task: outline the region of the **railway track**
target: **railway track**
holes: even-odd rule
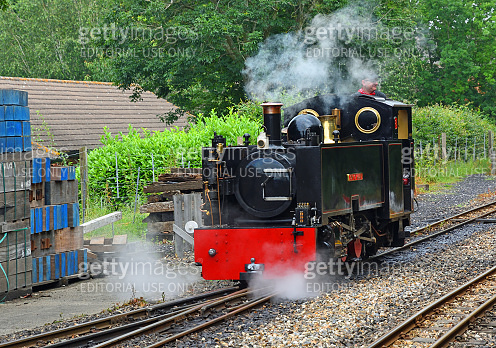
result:
[[[471,223],[484,221],[483,218],[492,214],[496,214],[496,201],[495,201],[470,209],[449,217],[424,226],[413,231],[411,231],[411,235],[434,231],[434,232],[422,237],[416,239],[400,247],[389,249],[386,251],[370,257],[369,260],[380,258],[398,252],[398,251],[408,249],[413,246],[440,235],[445,234],[455,229]]]
[[[217,290],[194,296],[156,305],[151,307],[138,309],[132,311],[103,318],[52,331],[46,332],[36,335],[4,343],[0,343],[0,348],[28,347],[33,346],[48,345],[56,340],[61,341],[50,346],[52,347],[80,347],[86,344],[94,344],[114,338],[134,330],[139,327],[155,321],[159,321],[160,319],[188,309],[202,303],[206,303],[213,300],[231,295],[237,292],[238,287],[231,287]]]
[[[423,347],[437,348],[446,347],[460,336],[477,318],[482,316],[486,311],[491,310],[496,303],[496,266],[437,300],[413,315],[402,323],[370,345],[368,348],[393,347],[406,347],[414,345],[418,348]]]
[[[73,347],[111,347],[134,340],[139,340],[142,347],[143,337],[147,336],[146,341],[151,343],[148,347],[158,347],[182,337],[206,328],[259,305],[270,300],[276,293],[270,293],[270,289],[248,289],[226,288],[204,294],[157,305],[149,308],[140,309],[77,325],[1,344],[0,348],[27,347],[33,346],[60,347],[68,348]]]

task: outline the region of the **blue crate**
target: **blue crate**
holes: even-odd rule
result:
[[[0,121],[4,121],[5,119],[5,107],[2,105],[0,105]]]
[[[0,137],[5,137],[6,135],[6,122],[4,121],[0,121]],[[1,106],[0,108],[1,110]]]
[[[43,280],[43,258],[41,257],[39,258],[38,259],[39,267],[38,271],[39,269],[38,279],[39,277],[39,282],[42,282]]]
[[[47,256],[45,257],[46,261],[46,276],[45,280],[51,280],[51,256]]]
[[[59,279],[60,277],[60,254],[55,254],[54,257],[54,262],[55,266],[54,268],[55,270],[54,279]]]
[[[23,150],[26,151],[31,151],[32,149],[31,141],[31,137],[29,136],[25,136],[27,137],[22,137],[23,139]]]
[[[48,156],[45,160],[45,168],[46,176],[45,181],[48,182],[51,180],[51,170],[50,172],[51,161],[49,157]]]
[[[15,152],[15,138],[13,137],[6,137],[5,140],[6,141],[5,148],[5,152],[10,153]]]
[[[33,283],[37,283],[37,268],[36,266],[37,262],[36,258],[33,258],[32,261],[32,281]]]
[[[22,122],[18,121],[5,121],[5,124],[6,136],[22,136],[23,131]]]
[[[14,110],[13,106],[4,106],[4,120],[14,120]]]
[[[22,124],[22,136],[31,136],[31,126],[30,121],[23,121]]]
[[[34,234],[35,232],[35,211],[34,209],[30,209],[30,220],[31,230],[31,234]]]
[[[64,228],[68,227],[68,204],[62,204],[61,207],[61,220],[62,228]]]
[[[2,89],[1,91],[0,89],[1,104],[8,105],[12,105],[27,106],[28,104],[28,93],[24,91],[17,90],[11,89]]]
[[[32,183],[36,184],[37,183],[41,183],[42,181],[42,158],[33,158],[32,163],[32,169],[33,167],[32,176]]]
[[[13,106],[14,118],[14,120],[23,121],[29,121],[30,119],[30,110],[28,107],[24,106]]]
[[[42,232],[43,230],[43,223],[42,212],[42,208],[35,208],[35,232],[38,233]]]
[[[61,167],[61,181],[67,181],[68,179],[68,168],[66,167]]]
[[[14,138],[14,152],[22,152],[23,150],[23,138],[21,136],[17,136],[15,137]]]
[[[76,178],[76,171],[74,166],[69,166],[68,169],[68,180],[75,180]]]
[[[60,259],[61,269],[60,276],[63,277],[65,277],[67,275],[66,272],[66,253],[61,253],[61,261]]]
[[[49,231],[50,229],[50,219],[52,218],[50,214],[50,207],[48,206],[43,207],[44,210],[45,208],[45,225],[44,229],[45,231]]]

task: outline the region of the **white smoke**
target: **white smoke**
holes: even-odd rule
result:
[[[367,41],[377,39],[382,34],[380,23],[374,21],[372,14],[373,9],[367,5],[349,6],[329,15],[316,15],[308,26],[301,31],[271,36],[261,45],[258,54],[247,59],[243,73],[245,77],[245,90],[250,98],[258,100],[265,100],[282,101],[289,98],[293,103],[318,94],[335,93],[339,95],[346,95],[357,91],[364,76],[374,74],[376,63],[369,51],[362,47]]]
[[[176,297],[193,290],[194,284],[201,279],[199,268],[191,264],[177,261],[172,262],[161,258],[152,250],[144,249],[142,253],[129,255],[124,252],[121,253],[119,257],[107,259],[101,264],[102,274],[109,275],[103,279],[104,281],[100,286],[100,290],[112,293],[122,301],[141,297],[147,300],[153,300],[170,299]]]

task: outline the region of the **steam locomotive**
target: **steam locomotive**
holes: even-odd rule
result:
[[[203,226],[194,230],[195,261],[202,265],[202,274],[205,279],[220,279],[249,280],[255,273],[267,278],[279,277],[289,272],[304,271],[306,262],[336,258],[347,260],[364,259],[376,253],[380,246],[403,246],[413,207],[414,175],[411,105],[378,97],[362,95],[343,98],[333,95],[325,95],[308,99],[284,109],[285,127],[281,130],[281,103],[262,103],[265,130],[257,138],[256,145],[249,145],[250,134],[245,134],[243,144],[228,147],[223,136],[215,134],[211,146],[202,149],[203,193]]]

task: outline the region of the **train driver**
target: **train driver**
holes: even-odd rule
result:
[[[372,75],[367,75],[362,81],[361,79],[362,86],[355,95],[363,94],[361,95],[370,95],[378,97],[386,98],[385,94],[377,90],[379,82],[378,83],[379,78],[377,75],[371,74]]]

